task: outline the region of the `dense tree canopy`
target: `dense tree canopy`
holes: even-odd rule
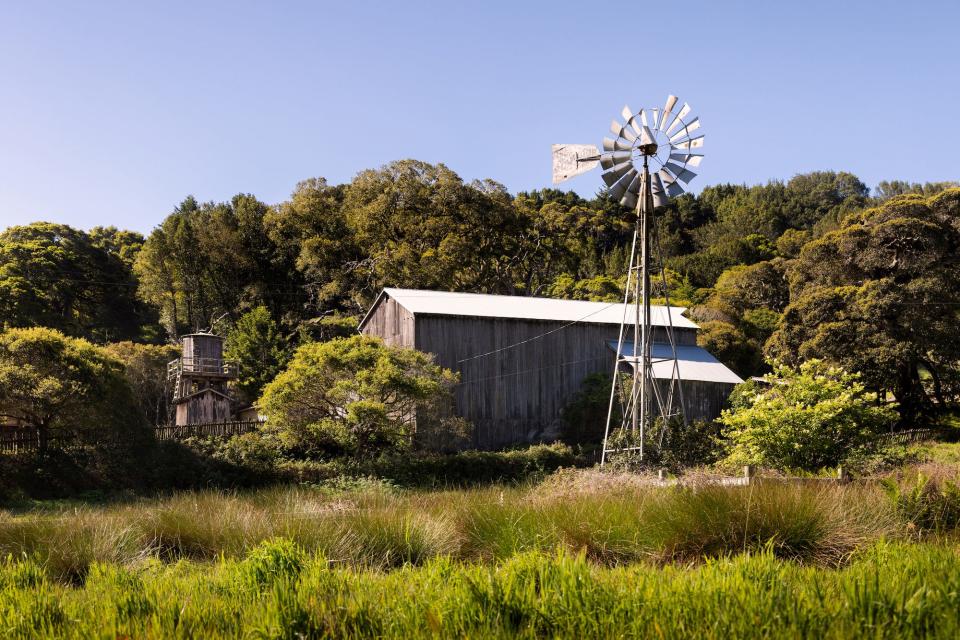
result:
[[[916,195],[898,197],[845,219],[840,228],[806,245],[790,268],[790,302],[780,326],[767,347],[770,354],[790,362],[819,356],[864,375],[864,381],[874,389],[891,391],[908,416],[932,402],[946,404],[945,386],[955,380],[960,362],[960,340],[955,336],[960,319],[960,188],[928,198]]]
[[[130,272],[128,260],[143,239],[137,234],[96,228],[90,235],[65,225],[39,222],[24,226],[11,227],[0,233],[0,325],[8,327],[44,326],[58,329],[70,335],[85,337],[100,341],[135,338],[141,336],[143,325],[152,320],[150,310],[136,299],[136,283]]]

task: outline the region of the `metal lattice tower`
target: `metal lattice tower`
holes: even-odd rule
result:
[[[694,133],[701,127],[699,118],[688,118],[692,108],[686,103],[674,114],[678,99],[670,95],[663,108],[643,109],[636,113],[625,105],[621,114],[626,123],[614,119],[610,129],[617,137],[603,139],[603,152],[593,145],[553,145],[553,181],[558,183],[601,165],[604,171],[602,177],[612,197],[636,211],[636,220],[625,288],[623,319],[621,323],[615,360],[601,462],[603,467],[610,454],[636,452],[643,460],[645,441],[659,420],[661,441],[668,424],[678,419],[686,423],[684,403],[666,275],[663,269],[654,215],[655,209],[667,204],[668,197],[683,194],[681,183],[687,184],[697,175],[687,167],[698,167],[704,155],[692,151],[702,148],[704,135]],[[654,326],[651,301],[653,284],[659,285],[664,302],[664,321]],[[630,370],[629,382],[624,381],[621,372],[625,365]],[[619,424],[614,410],[619,399]],[[657,251],[657,260],[651,259],[654,247]]]

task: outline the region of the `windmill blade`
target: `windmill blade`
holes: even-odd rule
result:
[[[659,173],[653,173],[651,176],[651,190],[655,208],[665,206],[668,202],[668,198],[663,186]]]
[[[621,205],[628,208],[635,209],[638,203],[638,196],[629,192],[624,194],[620,201]]]
[[[667,194],[671,197],[676,197],[683,194],[686,191],[676,181],[667,186]]]
[[[660,110],[656,108],[653,109],[651,109],[652,118],[652,122],[650,125],[651,129],[658,130],[659,116]]]
[[[670,144],[675,149],[690,149],[701,148],[703,144],[704,135],[699,136],[695,137],[688,140]]]
[[[637,136],[633,134],[630,130],[616,120],[613,120],[611,124],[610,131],[619,137],[623,138],[630,142],[633,142]]]
[[[672,173],[679,180],[688,184],[697,174],[688,170],[683,167],[672,162],[668,162],[664,167]]]
[[[641,109],[639,113],[640,119],[642,126],[649,126],[647,119],[647,115],[645,110]]]
[[[628,151],[619,151],[611,153],[605,153],[600,156],[599,160],[602,167],[606,170],[610,169],[619,164],[630,161],[632,157],[632,152]]]
[[[621,116],[625,122],[629,122],[633,118],[635,114],[629,106],[625,105],[621,112]]]
[[[553,144],[552,148],[553,166],[552,175],[553,183],[558,184],[575,176],[586,172],[596,167],[600,159],[600,151],[596,146],[581,144]]]
[[[630,185],[637,176],[636,169],[631,166],[627,172],[614,184],[610,188],[609,192],[612,197],[617,200],[621,199],[629,190]]]
[[[656,143],[656,139],[654,135],[651,131],[648,126],[643,126],[641,135],[640,140],[640,145],[654,144]]]
[[[672,142],[688,136],[692,132],[700,128],[701,124],[699,118],[695,118],[682,129],[672,136],[669,140]]]
[[[698,167],[703,159],[703,154],[678,153],[671,153],[668,160],[673,160],[678,162],[682,162],[684,165],[689,166]]]
[[[690,114],[691,108],[688,103],[684,103],[683,107],[681,109],[665,132],[669,136],[671,132],[677,125],[683,124],[683,118]]]
[[[605,152],[622,151],[631,151],[633,146],[618,139],[614,140],[606,137],[603,140],[603,148]]]
[[[668,196],[675,197],[684,193],[684,189],[677,183],[673,175],[671,175],[665,168],[661,168],[658,172],[665,188]]]
[[[602,178],[609,188],[611,187],[617,182],[626,174],[631,171],[635,171],[632,162],[625,162],[612,168],[611,170],[602,174]]]
[[[678,98],[672,94],[668,96],[665,104],[661,120],[659,126],[659,130],[665,130],[668,118],[677,102]]]

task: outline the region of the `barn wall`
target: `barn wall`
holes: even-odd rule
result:
[[[484,449],[555,439],[561,432],[561,410],[581,387],[584,377],[594,373],[611,373],[614,355],[607,342],[618,338],[619,325],[578,323],[569,326],[564,322],[493,318],[417,315],[415,323],[415,347],[423,351],[435,354],[437,363],[460,373],[461,381],[455,392],[456,412],[474,424],[474,446]],[[695,343],[695,330],[676,330],[679,344]],[[524,344],[484,357],[471,357],[518,343]],[[659,331],[657,338],[666,339]]]
[[[415,347],[414,334],[414,318],[412,313],[388,296],[384,296],[368,318],[361,330],[363,334],[381,337],[387,344],[395,346]]]
[[[681,380],[683,393],[685,412],[688,420],[702,420],[709,421],[718,417],[727,399],[735,386],[734,384],[691,380]],[[668,383],[663,383],[662,392],[666,393]]]

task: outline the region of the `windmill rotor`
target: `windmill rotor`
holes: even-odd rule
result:
[[[645,160],[650,166],[651,175],[659,176],[651,184],[656,208],[665,205],[668,197],[675,197],[685,192],[685,188],[697,175],[693,169],[699,167],[703,157],[702,152],[695,152],[703,147],[704,135],[694,135],[701,127],[700,117],[691,117],[692,109],[688,102],[681,103],[677,96],[669,95],[662,107],[647,108],[635,111],[625,104],[620,114],[621,119],[612,119],[610,130],[614,137],[605,137],[602,141],[602,151],[593,145],[553,145],[554,166],[553,181],[557,184],[594,168],[599,164],[603,170],[603,179],[613,197],[623,206],[636,207],[642,185],[640,180],[634,181],[628,162],[636,172]]]

